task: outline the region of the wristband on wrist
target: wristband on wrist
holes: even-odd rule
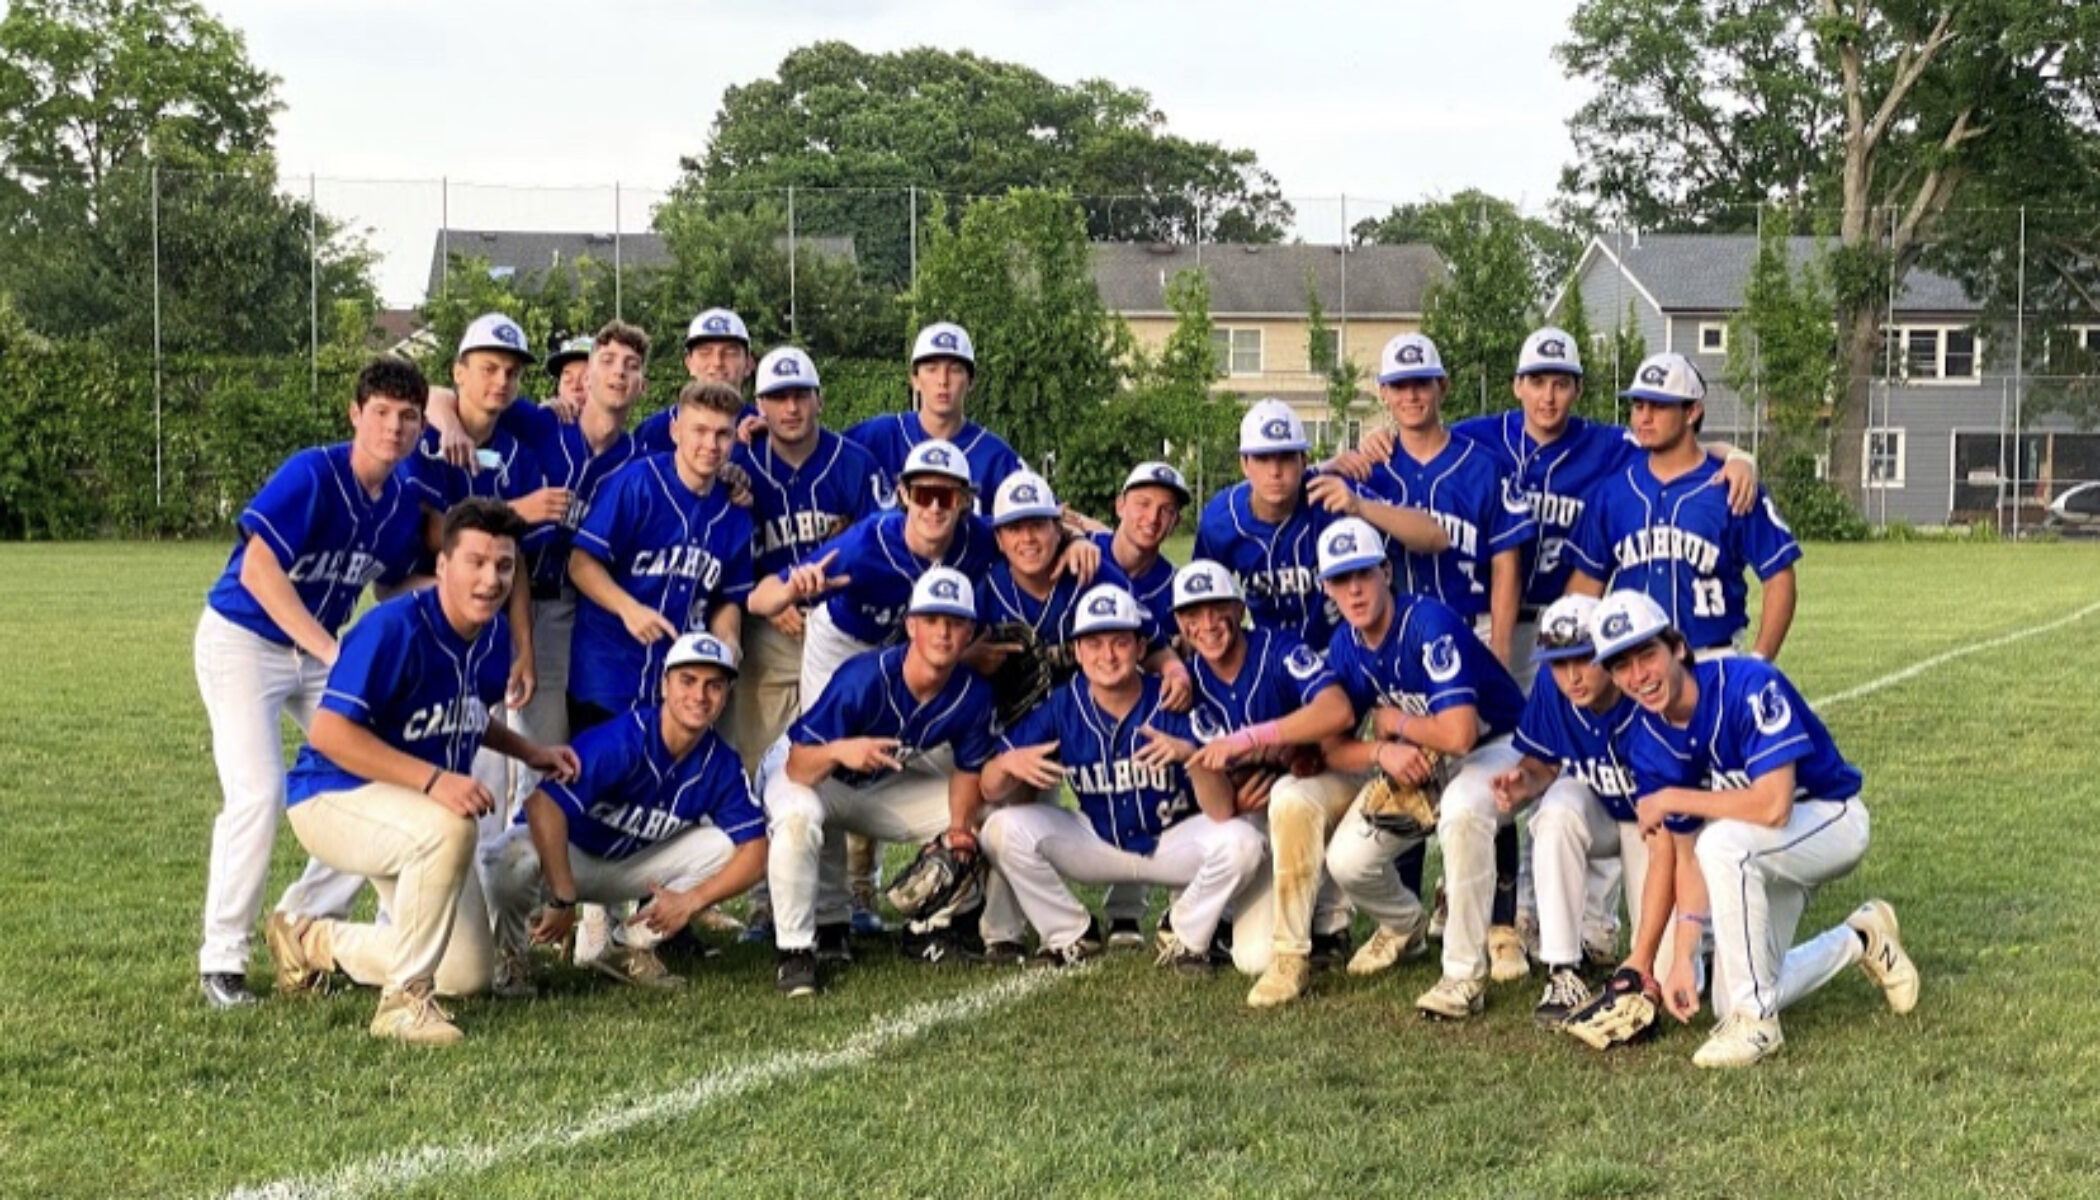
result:
[[[1711,928],[1712,922],[1710,916],[1703,914],[1680,914],[1678,918],[1681,922],[1690,923],[1705,928]]]
[[[577,901],[573,899],[566,899],[559,896],[552,896],[546,902],[546,907],[560,911],[572,910],[576,907]]]
[[[1731,448],[1723,462],[1742,462],[1752,466],[1756,465],[1755,457],[1745,450],[1739,447]]]
[[[430,795],[436,784],[444,773],[444,769],[440,767],[435,769],[421,790],[423,794]]]

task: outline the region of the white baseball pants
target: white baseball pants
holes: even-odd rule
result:
[[[829,615],[827,606],[818,605],[808,611],[799,669],[799,697],[804,708],[813,707],[834,673],[851,657],[875,648],[872,644],[863,642],[840,631]]]
[[[1715,955],[1712,995],[1717,1016],[1740,1010],[1768,1018],[1824,985],[1863,955],[1858,935],[1842,923],[1797,946],[1792,944],[1800,919],[1817,886],[1851,872],[1863,858],[1869,842],[1870,823],[1866,807],[1856,797],[1849,802],[1798,800],[1786,825],[1774,828],[1737,821],[1713,821],[1698,831],[1694,851],[1709,891]]]
[[[769,621],[753,616],[744,621],[742,638],[742,665],[721,727],[726,738],[738,752],[748,772],[754,772],[769,748],[777,741],[800,712],[803,641],[780,633]]]
[[[568,860],[579,901],[611,906],[650,898],[651,883],[672,891],[692,890],[724,869],[735,852],[735,844],[718,827],[697,824],[628,858],[614,859],[597,858],[571,845]],[[515,825],[483,851],[483,868],[498,948],[522,952],[527,948],[529,915],[548,898],[540,858],[527,826]],[[642,924],[628,924],[621,934],[622,944],[646,948],[659,944],[663,938]]]
[[[1601,864],[1623,865],[1626,910],[1630,927],[1638,931],[1649,853],[1633,822],[1616,822],[1584,783],[1566,774],[1552,784],[1536,804],[1529,819],[1531,858],[1536,879],[1541,960],[1550,965],[1577,965],[1583,960],[1584,926],[1610,915],[1596,912],[1600,879],[1615,881],[1616,877],[1599,871]],[[1666,971],[1675,930],[1674,920],[1666,929],[1655,962]]]
[[[830,778],[812,788],[796,783],[782,770],[767,782],[763,796],[769,833],[768,875],[777,947],[787,951],[814,947],[816,925],[846,923],[852,904],[846,869],[846,833],[855,832],[882,840],[915,846],[948,829],[949,820],[947,777],[917,770],[897,772],[866,788],[854,788]]]
[[[570,739],[566,696],[569,673],[570,652],[577,601],[572,594],[555,599],[532,602],[533,639],[536,686],[532,700],[511,716],[510,726],[531,741],[550,746],[566,745]],[[541,781],[540,773],[520,764],[508,773],[513,776],[507,811],[518,812]]]
[[[1313,933],[1330,934],[1348,927],[1351,913],[1341,888],[1323,867],[1331,837],[1342,822],[1362,784],[1361,777],[1327,771],[1311,777],[1284,777],[1273,784],[1266,810],[1253,816],[1257,830],[1265,827],[1271,867],[1266,888],[1235,907],[1234,966],[1250,975],[1264,972],[1276,954],[1309,955]]]

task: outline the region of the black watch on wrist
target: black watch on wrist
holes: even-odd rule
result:
[[[577,901],[556,896],[549,899],[546,903],[546,907],[557,910],[565,911],[575,909]]]

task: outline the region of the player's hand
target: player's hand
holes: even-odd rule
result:
[[[1511,813],[1530,798],[1526,793],[1524,772],[1519,768],[1514,768],[1494,776],[1489,782],[1498,812],[1504,814]]]
[[[721,483],[729,489],[730,501],[733,505],[742,508],[750,508],[754,502],[754,497],[749,476],[743,468],[733,463],[723,463],[716,474]]]
[[[660,613],[636,602],[622,616],[623,625],[635,640],[645,646],[663,639],[675,640],[682,632]]]
[[[530,927],[529,938],[536,945],[556,945],[565,941],[574,928],[575,922],[574,908],[559,908],[544,905]]]
[[[785,636],[799,640],[805,635],[806,619],[802,609],[798,605],[791,605],[767,619],[774,629]]]
[[[1406,714],[1397,708],[1389,706],[1381,706],[1374,709],[1372,729],[1375,736],[1382,739],[1396,739],[1400,737]]]
[[[837,557],[838,551],[834,549],[819,559],[792,567],[786,581],[790,594],[799,602],[813,601],[851,582],[851,575],[830,576],[827,572]]]
[[[961,657],[962,663],[981,676],[989,676],[997,671],[1010,655],[1021,652],[1024,648],[1020,643],[994,640],[987,637],[979,637],[966,648]]]
[[[1397,433],[1393,429],[1381,427],[1370,430],[1360,437],[1358,451],[1374,464],[1381,464],[1390,460],[1397,446]]]
[[[893,754],[900,744],[897,738],[862,737],[843,740],[834,744],[834,752],[838,765],[852,771],[865,773],[883,769],[902,770],[902,762]]]
[[[1058,560],[1057,570],[1072,577],[1082,588],[1091,583],[1100,569],[1102,558],[1100,548],[1091,541],[1084,539],[1075,539],[1067,543]]]
[[[1310,501],[1331,513],[1347,516],[1358,516],[1361,510],[1361,498],[1350,486],[1347,480],[1338,475],[1324,474],[1312,478],[1307,484],[1307,496]]]
[[[1065,779],[1067,770],[1055,759],[1060,743],[1054,741],[1033,746],[1019,747],[1006,753],[1004,766],[1009,774],[1027,786],[1039,791],[1055,787]]]
[[[1375,763],[1396,779],[1411,786],[1419,786],[1428,782],[1433,774],[1431,764],[1420,748],[1408,742],[1387,742],[1382,744],[1374,756]]]
[[[648,885],[652,898],[628,922],[631,927],[644,927],[661,936],[672,936],[686,927],[699,909],[692,892],[668,890],[652,880]]]
[[[1361,483],[1368,480],[1376,463],[1370,456],[1360,450],[1343,450],[1322,465],[1324,471]]]
[[[432,421],[433,427],[439,431],[439,454],[449,465],[467,472],[470,477],[478,474],[480,470],[477,453],[478,447],[455,419],[451,421]]]
[[[754,413],[741,419],[736,428],[735,435],[738,442],[748,447],[758,439],[767,435],[769,428],[765,419],[761,414]]]
[[[1249,741],[1236,735],[1228,735],[1209,742],[1193,755],[1190,761],[1191,765],[1216,772],[1225,772],[1249,753],[1253,748]]]
[[[1145,744],[1132,756],[1137,764],[1150,768],[1161,768],[1172,765],[1186,764],[1200,752],[1196,743],[1163,732],[1147,724],[1138,731]]]
[[[1643,837],[1662,829],[1665,818],[1669,815],[1662,802],[1660,793],[1652,793],[1638,800],[1636,807],[1637,828]]]
[[[446,770],[440,774],[428,793],[430,799],[458,815],[472,820],[495,810],[495,800],[489,790],[470,776]]]
[[[557,487],[544,487],[509,503],[512,510],[530,524],[557,523],[565,518],[574,497],[569,489]]]
[[[979,846],[975,832],[971,829],[957,827],[948,829],[942,836],[943,844],[961,860],[966,862],[978,854]]]
[[[1273,786],[1284,774],[1280,771],[1266,766],[1250,772],[1238,785],[1235,796],[1235,811],[1242,814],[1266,809]]]
[[[1760,479],[1756,464],[1744,457],[1727,460],[1711,481],[1711,486],[1726,487],[1728,494],[1728,506],[1731,513],[1737,516],[1747,515],[1755,505]]]
[[[533,744],[525,759],[526,765],[545,776],[561,783],[572,783],[581,773],[580,759],[570,746]]]
[[[1060,525],[1068,533],[1076,536],[1112,532],[1111,527],[1098,519],[1076,509],[1067,503],[1061,505]]]
[[[1185,714],[1192,708],[1194,695],[1192,678],[1186,666],[1177,659],[1170,659],[1159,672],[1162,683],[1160,701],[1161,706],[1171,713]]]
[[[580,418],[582,407],[580,403],[561,396],[557,395],[541,401],[541,407],[552,414],[563,424],[573,424]]]
[[[1662,985],[1664,1008],[1681,1022],[1688,1023],[1700,1010],[1696,974],[1692,959],[1686,956],[1674,956],[1677,960]]]
[[[530,656],[520,655],[514,657],[506,686],[505,705],[513,710],[521,710],[531,702],[537,687],[535,665]]]

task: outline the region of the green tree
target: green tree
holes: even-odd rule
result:
[[[1762,4],[1749,0],[1583,0],[1558,55],[1569,73],[1595,86],[1597,94],[1569,122],[1580,159],[1563,180],[1578,201],[1619,219],[1653,227],[1744,229],[1755,220],[1757,204],[1774,201],[1802,214],[1821,204],[1839,214],[1831,268],[1844,387],[1833,421],[1837,445],[1857,445],[1863,436],[1887,296],[1945,233],[1944,218],[1959,200],[2056,182],[2091,168],[2100,123],[2095,106],[2096,70],[2100,70],[2100,8],[2052,0],[1979,0],[1963,4],[1857,0]],[[1840,453],[1832,457],[1832,478],[1855,502],[1862,494],[1859,457]]]
[[[1314,275],[1308,270],[1305,280],[1305,299],[1307,311],[1307,357],[1312,372],[1321,376],[1329,413],[1331,436],[1330,444],[1319,449],[1326,453],[1348,448],[1347,424],[1357,417],[1363,395],[1364,369],[1343,352],[1337,353],[1340,343],[1339,336],[1327,322]]]
[[[1443,240],[1452,239],[1454,231],[1471,226],[1490,225],[1509,231],[1521,247],[1534,294],[1540,297],[1551,295],[1572,272],[1584,247],[1583,234],[1555,220],[1526,214],[1513,203],[1475,189],[1465,189],[1446,199],[1431,199],[1397,206],[1383,217],[1359,220],[1350,231],[1356,244],[1433,244],[1443,251]]]
[[[1539,264],[1527,247],[1524,219],[1509,205],[1480,198],[1479,202],[1452,201],[1416,206],[1408,221],[1380,231],[1435,246],[1447,266],[1446,276],[1432,285],[1425,300],[1423,332],[1435,341],[1452,381],[1445,412],[1453,417],[1508,408],[1511,398],[1508,383],[1526,334],[1537,324],[1543,286]]]
[[[1610,338],[1600,340],[1593,330],[1584,296],[1578,282],[1571,276],[1562,290],[1558,302],[1546,320],[1568,334],[1582,357],[1585,370],[1584,386],[1576,407],[1578,413],[1590,419],[1611,422],[1617,419],[1615,389],[1612,385],[1612,364],[1608,361],[1613,347]]]

